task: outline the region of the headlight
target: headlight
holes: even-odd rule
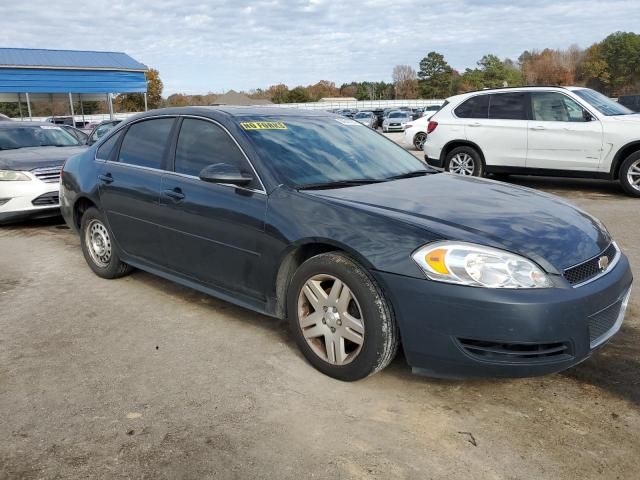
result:
[[[415,251],[412,257],[424,272],[429,279],[444,282],[471,286],[491,288],[548,288],[554,285],[542,269],[526,258],[498,249],[468,243],[443,241],[428,244]]]
[[[0,170],[0,181],[30,181],[33,179],[24,172],[7,170],[6,170]]]

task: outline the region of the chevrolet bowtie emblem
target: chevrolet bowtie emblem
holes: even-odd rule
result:
[[[598,261],[598,267],[599,267],[601,271],[605,271],[609,265],[609,258],[606,256],[601,256]]]

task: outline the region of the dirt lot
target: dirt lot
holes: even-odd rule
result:
[[[117,281],[101,280],[90,272],[80,252],[78,238],[58,222],[50,221],[0,228],[0,478],[278,478],[534,479],[637,479],[640,471],[640,288],[635,288],[628,317],[620,334],[590,360],[562,374],[527,380],[441,381],[412,376],[402,356],[382,373],[355,384],[340,383],[316,372],[302,359],[282,322],[266,318],[141,272]],[[636,277],[640,279],[640,202],[622,195],[618,187],[604,182],[518,178],[510,181],[560,194],[603,220],[633,263]]]

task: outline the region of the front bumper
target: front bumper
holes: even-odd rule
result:
[[[0,182],[0,224],[5,223],[9,223],[32,218],[44,218],[59,215],[59,202],[58,197],[59,183],[48,183],[37,180],[32,181],[16,182]]]
[[[622,253],[620,261],[609,273],[591,283],[575,288],[529,289],[525,290],[476,288],[449,284],[379,272],[374,273],[390,298],[399,326],[406,359],[415,372],[431,376],[449,378],[480,377],[524,377],[541,375],[562,371],[586,359],[618,331],[621,323],[619,314],[622,302],[630,290],[632,277],[628,261]]]

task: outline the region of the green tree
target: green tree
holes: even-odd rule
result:
[[[584,56],[577,69],[577,80],[583,83],[590,88],[605,92],[609,91],[610,80],[609,69],[607,62],[603,57],[600,44],[596,43],[586,50]]]
[[[601,56],[607,65],[607,70],[609,77],[609,94],[615,96],[624,93],[626,89],[637,86],[640,82],[640,35],[630,32],[617,32],[608,36],[601,42],[600,49]]]
[[[474,69],[467,69],[462,76],[461,80],[462,90],[478,90],[484,88],[496,88],[506,86],[517,86],[522,85],[522,74],[512,60],[508,59],[502,61],[497,55],[489,54],[482,57],[477,63],[478,67]]]
[[[146,72],[147,90],[147,104],[149,109],[159,108],[162,103],[162,96],[163,84],[159,77],[159,72],[155,69],[150,69]],[[117,111],[125,111],[132,112],[144,110],[144,95],[141,93],[132,93],[128,94],[120,94],[115,98],[114,105]]]
[[[311,101],[311,98],[306,88],[301,86],[298,86],[288,92],[287,97],[287,103],[302,103]]]
[[[288,96],[289,90],[286,84],[278,84],[277,85],[273,85],[269,87],[266,91],[268,98],[270,98],[273,103],[284,103],[288,102]]]
[[[443,55],[432,50],[420,61],[418,75],[420,87],[420,93],[422,98],[444,98],[449,96],[452,92],[452,86],[454,74],[452,69],[445,59]]]

